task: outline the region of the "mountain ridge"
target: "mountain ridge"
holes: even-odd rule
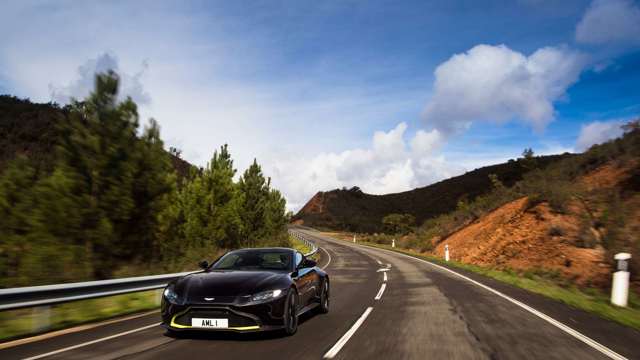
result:
[[[470,201],[492,190],[492,183],[488,175],[496,175],[504,185],[510,187],[520,180],[529,169],[524,159],[512,159],[505,163],[491,165],[475,169],[464,174],[450,178],[422,187],[402,192],[381,195],[367,194],[357,187],[317,192],[292,218],[292,222],[318,228],[369,233],[382,231],[382,217],[395,213],[410,214],[414,216],[418,225],[431,218],[455,209],[459,201]],[[554,162],[575,155],[567,153],[564,154],[534,157],[538,166],[543,168]]]

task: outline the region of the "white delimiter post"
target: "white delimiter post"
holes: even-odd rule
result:
[[[353,243],[356,243],[356,236],[354,233],[353,238]]]
[[[392,239],[392,248],[395,248],[395,239]]]
[[[449,249],[448,245],[445,245],[445,261],[447,261],[448,262],[450,258],[449,253]]]
[[[628,263],[631,256],[629,253],[619,253],[614,256],[616,263],[616,267],[617,271],[613,273],[613,278],[611,298],[611,303],[618,306],[625,307],[627,306],[628,296],[629,280]]]

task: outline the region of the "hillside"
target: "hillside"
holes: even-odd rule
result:
[[[627,252],[632,254],[630,269],[633,287],[636,293],[640,293],[640,279],[637,275],[640,267],[640,242],[637,235],[640,230],[640,119],[624,125],[624,136],[592,147],[588,151],[553,162],[525,173],[515,185],[495,184],[492,190],[474,200],[458,204],[454,210],[434,217],[403,233],[358,234],[361,241],[389,245],[394,238],[397,247],[440,258],[444,256],[445,246],[449,247],[451,258],[460,263],[518,273],[530,277],[541,277],[563,285],[572,284],[588,288],[606,289],[610,286],[613,257],[616,253]],[[343,237],[350,238],[351,233],[342,233]]]
[[[290,246],[287,230],[286,201],[278,190],[273,188],[256,160],[238,176],[229,147],[225,145],[214,151],[206,167],[192,172],[193,166],[177,157],[179,150],[165,149],[158,123],[151,119],[141,126],[136,104],[129,98],[119,101],[118,94],[120,77],[115,72],[96,74],[94,91],[85,99],[63,108],[53,104],[36,104],[10,96],[0,97],[0,267],[0,288],[95,280],[190,270],[205,257],[215,257],[230,249],[266,246]],[[175,169],[181,177],[174,176]]]
[[[416,218],[416,225],[422,224],[425,220],[454,210],[460,200],[470,201],[492,189],[492,184],[489,178],[489,174],[495,174],[505,186],[511,186],[521,179],[527,168],[523,161],[510,160],[506,163],[479,168],[462,175],[441,181],[431,185],[409,191],[399,193],[382,195],[373,195],[364,193],[358,188],[343,190],[338,189],[326,192],[319,192],[293,217],[292,221],[298,224],[319,228],[370,233],[382,231],[382,218],[386,215],[394,213],[411,214]],[[536,157],[537,165],[543,168],[551,163],[570,156],[570,154]]]
[[[22,99],[7,95],[0,95],[0,173],[7,163],[19,155],[25,155],[30,159],[41,169],[48,170],[55,152],[55,148],[60,137],[59,130],[56,124],[68,117],[68,110],[53,103],[34,103],[27,99]],[[194,166],[186,161],[171,154],[167,153],[171,158],[172,163],[179,177],[186,177]]]

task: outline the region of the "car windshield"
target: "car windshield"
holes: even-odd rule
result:
[[[212,265],[210,269],[217,270],[289,270],[292,266],[292,252],[284,250],[241,250],[228,253]]]

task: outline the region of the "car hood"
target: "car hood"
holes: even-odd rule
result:
[[[229,297],[252,295],[262,291],[287,287],[290,279],[287,273],[262,271],[210,271],[191,274],[184,277],[177,281],[175,285],[176,292],[190,300],[202,299],[204,297],[220,296]]]

